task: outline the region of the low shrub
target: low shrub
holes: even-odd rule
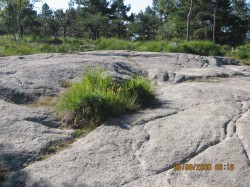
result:
[[[150,82],[141,77],[137,76],[129,80],[122,81],[122,83],[112,79],[111,77],[103,74],[102,71],[98,71],[90,70],[92,71],[87,71],[81,81],[72,85],[69,89],[60,96],[58,100],[58,104],[56,106],[56,110],[64,117],[64,122],[70,125],[74,128],[79,128],[83,126],[95,126],[105,121],[110,118],[117,117],[126,114],[130,113],[136,110],[140,107],[144,107],[154,100],[155,97]]]
[[[124,40],[113,38],[108,39],[104,38],[102,38],[97,41],[96,45],[96,49],[99,50],[128,50],[141,51],[162,52],[171,52],[188,53],[200,55],[205,56],[218,56],[225,55],[225,53],[221,46],[213,43],[209,41],[188,41],[190,42],[178,40],[169,42],[167,41],[157,41],[135,42]]]
[[[110,39],[105,38],[101,38],[96,42],[96,46],[95,49],[98,50],[136,50],[141,44],[141,42],[134,42],[120,39],[114,38],[108,38]]]
[[[238,47],[234,50],[229,46],[223,46],[215,44],[209,41],[186,41],[178,39],[174,39],[170,41],[131,41],[114,38],[101,38],[96,41],[79,38],[64,37],[53,38],[55,37],[38,37],[26,36],[22,39],[19,39],[17,43],[11,35],[4,36],[0,36],[0,56],[19,55],[24,55],[40,53],[72,53],[81,51],[98,50],[125,50],[140,51],[163,52],[167,52],[188,53],[200,55],[205,56],[226,56],[238,59],[245,62],[243,64],[249,64],[250,52],[250,44],[243,45]]]
[[[177,52],[188,53],[200,55],[205,56],[219,56],[224,55],[222,51],[222,47],[219,45],[211,43],[213,42],[205,41],[192,41],[186,42],[188,41],[185,41],[181,42],[178,49],[170,52]],[[171,51],[171,48],[170,49]]]
[[[165,41],[146,41],[148,42],[144,42],[135,49],[137,51],[146,51],[157,52],[161,52],[168,51],[168,43]]]
[[[63,44],[63,41],[61,39],[57,38],[53,38],[48,40],[47,39],[46,43],[51,44],[59,45]]]
[[[236,57],[237,58],[242,59],[246,59],[250,58],[250,46],[249,44],[247,45],[237,47],[234,53],[234,54]]]
[[[25,36],[21,39],[20,37],[17,42],[15,41],[13,36],[9,35],[5,35],[7,36],[0,36],[0,56],[19,55],[26,55],[40,53],[71,53],[75,52],[93,50],[93,45],[91,41],[84,39],[69,38],[69,37],[65,38],[59,37],[61,38],[47,37],[37,37]]]

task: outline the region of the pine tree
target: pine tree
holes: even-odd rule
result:
[[[43,24],[44,28],[44,36],[47,36],[47,29],[49,25],[49,23],[51,20],[53,16],[53,11],[52,11],[47,3],[44,3],[42,6],[42,8],[40,16],[42,20],[41,20]]]
[[[108,14],[110,13],[109,2],[105,0],[75,0],[76,4],[78,5],[77,14],[78,30],[84,31],[86,37],[86,35],[95,40],[101,36],[103,35],[105,36],[107,32],[108,26]]]
[[[126,5],[124,4],[124,0],[114,0],[112,4],[111,5],[110,13],[109,17],[111,21],[111,33],[114,37],[114,35],[119,38],[125,38],[126,36],[126,28],[129,21],[132,21],[132,16],[130,15],[129,17],[127,14],[130,10],[130,5]]]
[[[135,31],[136,33],[136,34],[140,40],[153,40],[156,38],[157,32],[158,27],[159,29],[160,21],[157,16],[155,11],[151,8],[148,6],[143,13],[143,11],[142,11],[138,13],[139,14],[135,16],[136,23],[137,21],[137,26],[133,26],[137,29]]]
[[[21,38],[23,34],[22,30],[23,31],[21,23],[21,17],[22,13],[27,5],[29,4],[29,0],[2,0],[1,5],[1,6],[5,6],[7,11],[6,13],[8,14],[7,16],[12,26],[12,33],[16,41],[17,41],[16,32],[18,32],[18,34]]]

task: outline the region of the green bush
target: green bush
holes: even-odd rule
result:
[[[222,51],[222,47],[219,45],[211,43],[213,42],[205,41],[188,41],[190,42],[185,41],[183,42],[181,42],[179,48],[176,50],[170,52],[177,52],[188,53],[200,55],[205,56],[219,56],[223,55]]]
[[[248,44],[249,45],[240,46],[236,48],[235,53],[236,58],[243,59],[248,59],[250,56],[250,45]]]
[[[164,41],[146,41],[148,42],[144,42],[135,49],[137,51],[144,51],[159,52],[168,51],[168,43]]]
[[[121,40],[113,38],[111,39],[102,38],[98,40],[96,45],[96,49],[99,50],[126,50],[127,47],[126,42],[125,40]]]
[[[189,42],[177,39],[173,39],[172,41],[145,41],[147,42],[135,41],[137,42],[113,38],[101,38],[95,42],[90,40],[75,38],[65,37],[67,38],[41,37],[37,37],[25,36],[22,41],[21,39],[16,43],[13,38],[13,36],[8,35],[6,36],[0,36],[0,56],[13,55],[20,55],[40,53],[72,53],[80,51],[99,50],[125,50],[140,51],[163,52],[171,52],[188,53],[206,56],[222,56],[227,54],[231,55],[231,50],[229,46],[221,46],[213,43],[209,41],[189,41]],[[249,45],[238,47],[233,56],[240,59],[245,59],[249,58]]]
[[[95,49],[98,50],[134,50],[141,45],[141,42],[134,42],[120,39],[114,38],[108,38],[110,39],[105,38],[101,38],[96,42],[96,46]]]
[[[155,41],[139,42],[135,42],[112,38],[111,39],[101,38],[96,44],[96,49],[99,50],[128,50],[141,51],[162,52],[173,52],[188,53],[200,55],[205,56],[216,56],[225,55],[225,53],[221,46],[213,43],[209,41],[180,41],[182,40],[168,42],[166,41]]]
[[[57,38],[53,38],[53,39],[46,40],[48,41],[45,43],[58,45],[63,44],[63,41],[61,39]]]
[[[116,117],[132,112],[136,110],[140,107],[144,107],[154,100],[154,95],[151,84],[146,80],[139,76],[135,77],[130,80],[126,80],[121,83],[114,80],[109,76],[104,76],[101,71],[91,71],[93,70],[85,72],[83,79],[79,82],[74,84],[64,93],[59,97],[56,107],[60,114],[64,115],[64,120],[68,125],[72,125],[72,127],[77,128],[90,125],[97,125],[105,121],[110,118]]]
[[[71,53],[81,51],[85,51],[93,49],[93,44],[91,44],[91,41],[83,39],[69,38],[70,37],[65,38],[59,37],[61,38],[47,37],[38,37],[24,36],[23,39],[19,38],[18,42],[15,41],[13,36],[9,35],[5,35],[7,36],[0,36],[0,56],[19,55],[24,55],[40,53]]]

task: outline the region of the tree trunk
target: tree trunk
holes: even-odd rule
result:
[[[44,26],[44,35],[46,38],[47,34],[47,23],[45,23]]]
[[[64,39],[66,36],[67,27],[65,26],[63,26],[63,31]]]
[[[15,42],[19,42],[18,41],[16,34],[16,24],[14,20],[15,20],[14,16],[14,12],[12,15],[13,23],[13,35]]]
[[[21,37],[22,39],[23,35],[23,29],[21,24],[20,21],[21,12],[17,11],[16,20],[17,25],[17,29],[19,37]]]
[[[192,12],[193,2],[193,0],[191,0],[190,3],[189,14],[188,12],[187,19],[187,35],[186,38],[188,42],[190,38],[190,20]]]
[[[14,12],[14,7],[12,3],[9,4],[10,8],[10,16],[11,14],[12,27],[13,31],[12,32],[15,42],[19,42],[17,41],[16,32],[16,24]]]
[[[20,29],[21,31],[20,26],[20,16],[18,12],[17,11],[16,20],[18,32],[19,37],[20,35]]]
[[[214,10],[213,26],[213,44],[215,44],[216,32],[216,7]]]
[[[208,26],[205,26],[205,40],[207,40],[207,38]]]

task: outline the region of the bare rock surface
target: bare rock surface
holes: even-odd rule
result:
[[[0,170],[16,170],[21,168],[25,165],[34,161],[44,150],[55,142],[64,141],[71,139],[73,135],[73,131],[69,130],[61,130],[56,127],[60,126],[60,122],[53,117],[50,110],[43,108],[34,108],[25,106],[21,106],[10,103],[0,100],[0,142]]]
[[[10,167],[15,169],[4,182],[3,186],[56,186],[60,187],[73,186],[140,186],[144,187],[155,186],[202,186],[206,187],[215,186],[236,186],[248,187],[250,183],[250,73],[250,66],[238,66],[235,61],[219,57],[205,57],[187,54],[116,51],[94,51],[77,54],[44,54],[19,57],[8,57],[0,58],[0,107],[1,111],[0,134],[0,168]],[[38,155],[54,141],[71,139],[73,131],[58,129],[60,122],[55,120],[51,114],[51,109],[39,107],[37,108],[21,105],[32,101],[42,95],[57,95],[64,89],[59,86],[61,81],[75,81],[80,79],[87,67],[99,67],[104,69],[113,76],[123,79],[135,74],[147,74],[149,78],[154,84],[160,105],[156,108],[141,110],[134,114],[110,120],[74,143],[70,147],[43,161],[33,162]],[[191,171],[183,170],[177,171],[173,169],[174,165],[179,163],[184,164],[211,164],[213,168],[209,171],[195,170]],[[224,170],[220,171],[215,169],[215,164],[222,164]],[[227,170],[227,164],[234,164],[234,170]],[[26,167],[21,167],[24,163],[28,163]]]

